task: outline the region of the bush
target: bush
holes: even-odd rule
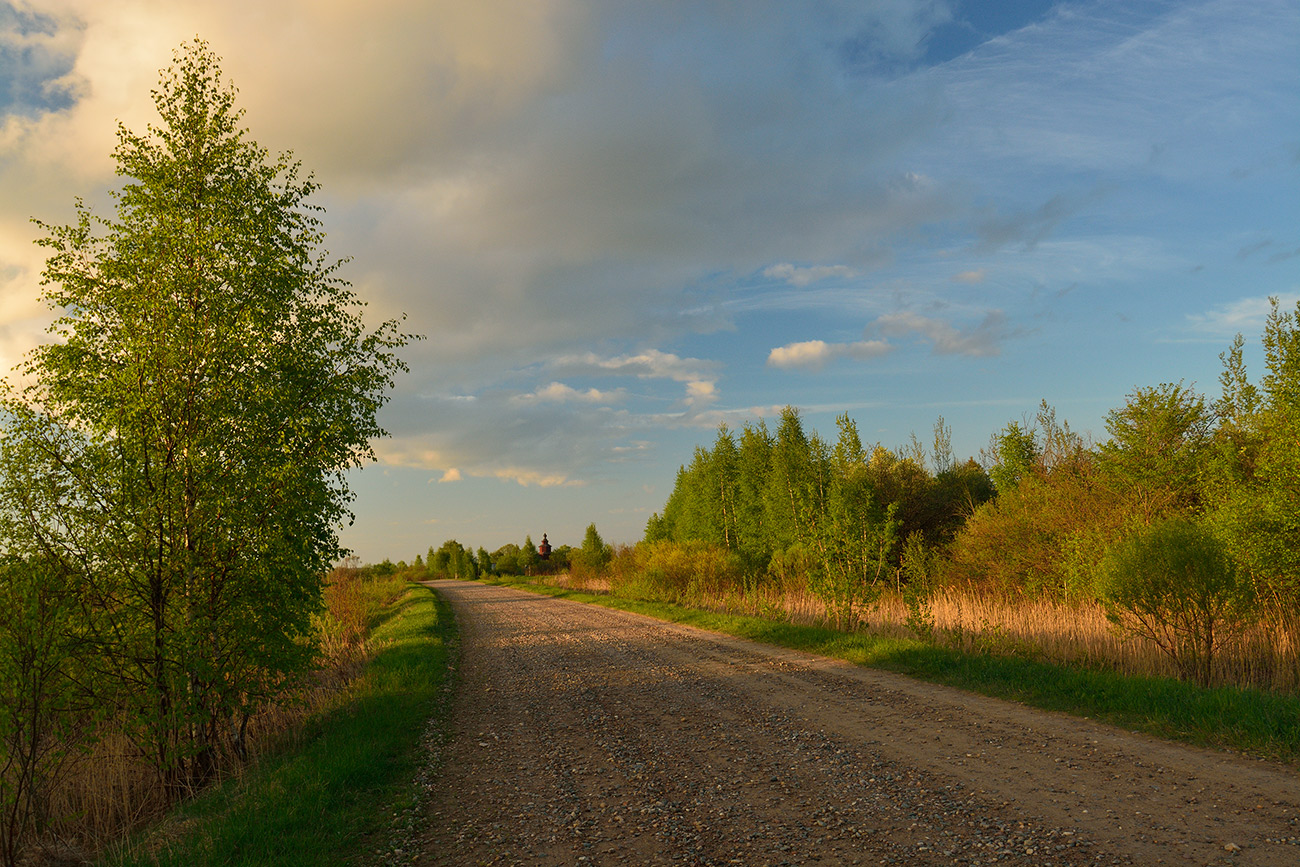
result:
[[[1178,665],[1181,676],[1209,685],[1215,652],[1226,639],[1241,631],[1254,608],[1255,598],[1251,582],[1239,572],[1217,539],[1204,528],[1179,517],[1147,527],[1112,547],[1101,564],[1097,593],[1109,619],[1123,630],[1153,642]]]
[[[743,577],[739,557],[723,548],[696,540],[681,542],[662,541],[642,542],[633,547],[619,549],[608,569],[612,592],[622,597],[671,603],[694,604],[742,585]]]

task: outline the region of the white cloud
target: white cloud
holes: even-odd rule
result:
[[[525,487],[533,486],[546,487],[566,486],[570,487],[586,485],[584,481],[572,479],[561,473],[553,473],[514,466],[498,468],[489,472],[474,474],[493,477],[503,481],[510,481]]]
[[[457,482],[462,480],[462,476],[458,468],[453,467],[446,470],[440,479],[439,478],[440,483],[444,483]]]
[[[952,278],[953,282],[965,283],[974,285],[984,282],[986,275],[985,269],[974,269],[956,273]]]
[[[818,370],[831,361],[840,358],[848,358],[863,360],[879,357],[891,351],[892,347],[884,341],[874,340],[849,343],[830,343],[820,340],[813,340],[793,343],[772,349],[769,354],[767,362],[769,366],[788,369],[795,368]]]

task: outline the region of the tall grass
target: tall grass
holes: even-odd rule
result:
[[[1091,600],[1064,601],[1048,597],[1017,597],[970,585],[940,587],[925,595],[923,617],[930,628],[922,635],[906,598],[905,585],[892,583],[870,607],[859,608],[846,630],[887,638],[923,638],[936,645],[961,651],[1020,657],[1062,665],[1099,669],[1137,677],[1178,677],[1179,667],[1155,645],[1119,631],[1107,618],[1101,605]],[[716,612],[759,617],[806,626],[830,626],[835,620],[799,575],[767,576],[759,581],[726,562],[717,549],[687,545],[642,546],[620,548],[604,575],[573,582],[561,575],[548,580],[554,585],[609,593],[622,598],[686,605]],[[1300,640],[1287,618],[1266,611],[1257,622],[1225,644],[1216,657],[1211,684],[1260,689],[1289,694],[1300,693]],[[692,558],[698,556],[700,566],[692,567]]]

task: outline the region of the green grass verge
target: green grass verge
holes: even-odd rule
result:
[[[412,585],[384,610],[374,634],[382,647],[337,707],[312,717],[293,748],[261,759],[240,778],[217,787],[179,809],[164,826],[181,832],[162,846],[158,830],[126,847],[133,851],[100,861],[118,867],[133,865],[300,865],[345,864],[374,859],[375,849],[384,845],[394,814],[409,806],[415,795],[412,782],[420,759],[418,743],[432,715],[439,713],[455,628],[450,609],[427,588]]]
[[[494,578],[493,583],[640,614],[781,647],[809,652],[1045,709],[1096,719],[1133,731],[1139,731],[1169,739],[1291,762],[1300,761],[1300,697],[1238,688],[1204,688],[1174,679],[1126,676],[1110,671],[1049,663],[1022,656],[964,652],[915,640],[895,639],[694,609],[672,604],[641,601],[561,589],[517,580]]]

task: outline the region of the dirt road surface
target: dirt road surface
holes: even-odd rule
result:
[[[402,856],[411,863],[447,865],[952,865],[1300,865],[1300,774],[1293,768],[1165,742],[1092,722],[605,609],[500,588],[457,582],[431,584],[454,606],[461,632],[461,679],[442,768],[428,803],[422,838]]]

